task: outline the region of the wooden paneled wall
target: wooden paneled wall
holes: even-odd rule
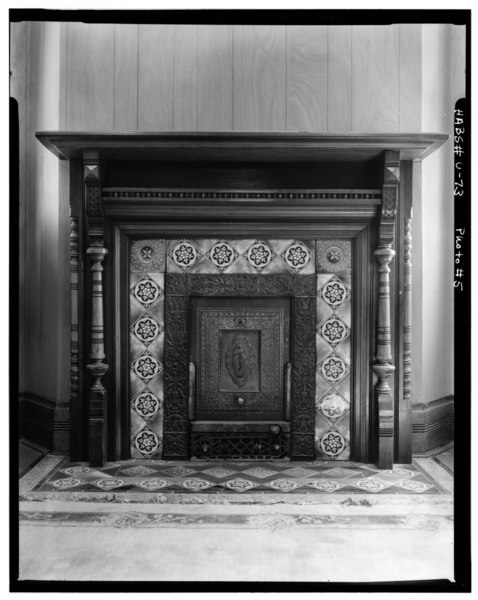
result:
[[[442,108],[451,102],[450,81],[454,90],[463,89],[463,33],[445,25],[425,32],[423,25],[359,26],[263,26],[127,25],[36,22],[12,24],[11,39],[12,94],[20,103],[20,230],[19,234],[20,278],[19,308],[20,390],[52,400],[65,400],[69,394],[68,283],[68,164],[58,160],[38,143],[33,132],[42,129],[116,131],[231,131],[383,132],[450,131],[449,113],[445,117]],[[440,364],[452,364],[453,349],[447,342],[452,336],[450,283],[444,273],[450,273],[450,175],[445,151],[424,163],[423,206],[417,206],[414,216],[423,215],[423,230],[414,231],[414,279],[423,291],[415,295],[414,377],[417,384],[413,395],[421,402],[451,393],[451,368],[444,370],[437,381],[433,355],[440,347]],[[426,284],[422,282],[420,258],[437,256],[437,269],[427,269]],[[440,311],[429,311],[437,296],[444,299]],[[427,228],[430,214],[439,215],[436,229]],[[420,394],[422,358],[427,371]],[[447,227],[446,248],[440,231]]]
[[[126,25],[69,23],[64,25],[66,32],[65,122],[68,130],[139,131],[297,131],[320,132],[380,132],[421,131],[421,25],[359,26],[286,26]]]
[[[48,400],[67,399],[69,394],[69,349],[68,330],[69,316],[68,293],[68,221],[69,209],[67,197],[61,187],[68,177],[67,166],[43,149],[33,135],[36,130],[60,128],[60,60],[61,28],[59,23],[46,23],[33,22],[12,24],[11,46],[12,96],[17,100],[19,109],[20,145],[19,175],[20,185],[18,202],[19,220],[19,350],[20,390]]]
[[[417,387],[416,400],[426,404],[454,393],[454,343],[460,343],[459,339],[454,340],[454,231],[453,227],[455,199],[453,193],[453,110],[457,100],[465,96],[465,36],[463,26],[439,25],[423,25],[422,37],[423,59],[427,67],[423,76],[423,130],[447,131],[451,137],[442,147],[422,163],[422,190],[421,221],[416,220],[414,227],[414,255],[421,258],[421,271],[416,278],[416,296],[418,308],[422,307],[422,315],[415,312],[413,326],[417,342],[421,342],[421,366],[415,380],[421,381],[421,387]]]

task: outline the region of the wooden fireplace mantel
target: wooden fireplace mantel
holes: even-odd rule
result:
[[[74,460],[89,458],[92,465],[123,458],[119,443],[108,438],[105,406],[116,407],[113,393],[107,401],[107,388],[113,369],[120,388],[120,366],[114,355],[116,312],[111,306],[117,294],[111,282],[122,278],[120,265],[127,253],[118,241],[146,235],[192,235],[196,232],[274,235],[284,232],[295,236],[356,237],[356,260],[368,263],[368,288],[357,295],[355,309],[374,336],[374,357],[368,349],[362,364],[356,363],[358,370],[375,372],[374,411],[363,413],[355,426],[359,430],[361,423],[374,428],[373,452],[367,440],[356,445],[355,460],[374,461],[383,468],[411,461],[411,217],[413,201],[413,166],[444,144],[449,135],[438,133],[343,134],[217,132],[142,132],[130,133],[37,131],[36,138],[59,159],[70,160],[74,172],[71,202],[71,415],[71,424],[88,421],[88,447],[71,452]],[[153,183],[159,162],[170,164],[195,164],[202,169],[217,165],[216,176],[220,169],[237,171],[239,186],[219,188],[211,176],[212,189],[184,187],[188,177],[179,178],[172,189]],[[251,188],[241,180],[246,164],[262,170],[265,165],[276,165],[275,176],[285,171],[295,173],[284,187],[265,188],[262,181]],[[145,186],[118,184],[114,181],[125,167],[150,175]],[[371,185],[354,185],[349,173],[355,169],[372,176]],[[301,164],[315,173],[311,189],[299,168]],[[332,186],[326,187],[327,171],[335,173]],[[124,430],[117,439],[128,438]],[[356,393],[361,394],[360,384],[356,383]]]
[[[379,157],[383,151],[398,151],[402,160],[421,160],[433,152],[447,140],[448,135],[440,133],[382,133],[346,134],[324,133],[319,134],[291,132],[269,133],[225,132],[212,133],[208,132],[140,132],[128,133],[46,131],[35,134],[43,145],[61,159],[81,158],[84,150],[97,151],[102,158],[112,160],[144,160],[233,161],[264,162],[367,161]]]

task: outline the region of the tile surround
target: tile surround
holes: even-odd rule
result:
[[[162,447],[164,380],[164,272],[158,273],[135,270],[132,262],[130,276],[130,330],[129,334],[130,390],[130,449],[132,458],[157,458],[162,456]],[[164,248],[164,244],[158,246],[153,243],[157,240],[139,240],[135,243],[135,256],[141,256],[142,243],[146,248]],[[165,261],[155,255],[155,264],[164,265]]]
[[[347,460],[350,456],[350,377],[351,345],[351,242],[342,240],[246,239],[235,240],[192,238],[166,240],[150,239],[134,241],[131,248],[130,279],[130,384],[131,458],[159,458],[162,454],[164,355],[164,273],[228,274],[239,273],[270,274],[286,273],[303,274],[317,274],[316,387],[316,412],[315,441],[318,457],[329,460]],[[148,264],[157,271],[148,271]]]
[[[317,240],[316,252],[317,282],[316,393],[316,412],[315,435],[317,457],[326,460],[348,460],[350,456],[350,418],[351,382],[350,378],[351,362],[351,335],[352,331],[351,308],[352,284],[351,277],[352,253],[351,242],[342,240]]]

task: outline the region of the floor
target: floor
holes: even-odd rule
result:
[[[389,470],[379,470],[373,465],[358,464],[347,461],[298,462],[282,461],[259,462],[253,461],[230,461],[226,462],[196,461],[179,465],[175,462],[159,460],[133,460],[108,463],[104,468],[92,468],[82,463],[71,463],[65,458],[43,479],[33,489],[37,491],[51,492],[67,490],[86,492],[96,492],[105,491],[155,493],[162,490],[171,494],[197,493],[214,494],[222,493],[241,494],[248,492],[271,494],[278,492],[290,495],[299,494],[347,493],[352,494],[399,494],[405,492],[420,494],[447,493],[444,489],[417,464]]]
[[[432,457],[415,459],[412,465],[395,465],[393,470],[379,472],[374,466],[341,461],[333,463],[286,463],[209,462],[171,463],[164,461],[122,461],[93,470],[83,463],[70,464],[61,456],[46,455],[22,476],[20,484],[20,579],[24,581],[131,581],[362,582],[453,579],[453,448]]]

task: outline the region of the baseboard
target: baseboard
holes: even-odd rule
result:
[[[47,448],[22,437],[20,437],[20,444],[22,444],[25,446],[43,454],[47,454],[49,452],[49,448]]]
[[[22,438],[27,441],[50,451],[53,449],[54,416],[55,408],[55,403],[51,400],[29,393],[25,393],[20,396],[20,430]]]
[[[436,447],[426,452],[420,453],[413,453],[413,458],[428,458],[437,456],[442,453],[450,450],[454,449],[454,441],[446,443],[442,446]]]
[[[454,399],[452,395],[426,403],[414,405],[412,411],[412,451],[413,455],[425,455],[439,448],[448,444],[454,440]]]

